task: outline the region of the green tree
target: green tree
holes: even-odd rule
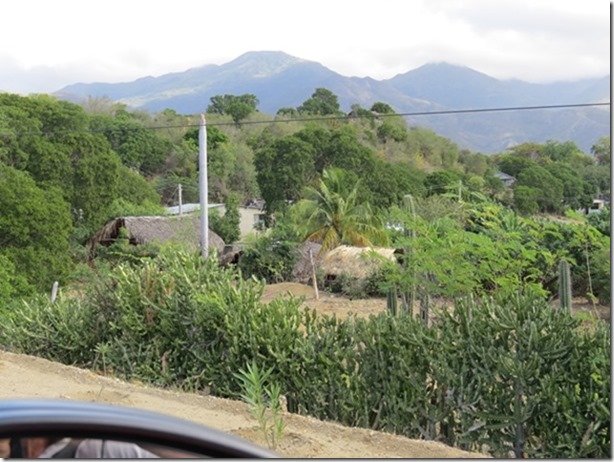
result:
[[[207,142],[207,150],[213,150],[228,142],[229,140],[228,136],[215,126],[208,125],[206,126]],[[199,128],[189,128],[184,136],[184,140],[188,142],[191,149],[198,153],[199,145]]]
[[[160,204],[160,197],[151,182],[148,182],[143,176],[131,169],[122,165],[118,170],[118,179],[116,191],[116,196],[137,205],[146,204]]]
[[[229,177],[238,164],[236,153],[239,148],[233,144],[228,136],[217,127],[208,124],[206,128],[207,138],[207,163],[208,169],[209,191],[211,198],[216,201],[222,202],[231,188]],[[187,150],[192,153],[190,159],[193,169],[186,171],[184,175],[169,175],[169,179],[175,176],[175,180],[168,182],[172,190],[165,189],[165,196],[174,191],[180,181],[186,188],[187,197],[191,197],[197,201],[198,189],[194,188],[190,189],[190,185],[198,183],[199,128],[191,128],[183,135]],[[182,179],[181,176],[188,176]]]
[[[159,173],[163,170],[166,161],[172,151],[172,143],[167,139],[161,138],[140,119],[138,114],[120,110],[115,116],[101,115],[94,115],[90,123],[91,129],[97,132],[102,132],[107,139],[111,147],[119,156],[124,165],[139,170],[142,174],[151,175]]]
[[[98,127],[104,132],[104,127],[112,126],[114,120],[109,116],[89,117],[80,106],[45,96],[25,97],[14,95],[0,95],[0,122],[11,128],[15,128],[15,123],[33,130],[26,136],[9,137],[8,143],[0,142],[0,153],[5,149],[5,158],[10,164],[23,171],[27,171],[39,187],[46,189],[56,188],[62,192],[63,199],[70,205],[69,210],[72,211],[74,224],[91,230],[101,224],[101,217],[105,214],[104,209],[110,205],[117,194],[119,159],[117,154],[111,150],[108,140],[103,133],[87,133],[93,128]],[[129,117],[120,111],[123,117]]]
[[[234,243],[240,239],[240,221],[239,200],[236,194],[230,193],[225,200],[225,208],[226,210],[223,216],[220,216],[216,208],[209,211],[210,224],[210,228],[223,239],[226,244]]]
[[[278,116],[291,117],[295,117],[299,114],[296,108],[284,107],[278,110],[276,114]]]
[[[483,250],[492,245],[484,238],[479,244],[474,246],[471,241],[475,238],[464,231],[458,221],[446,216],[428,220],[403,208],[393,207],[391,211],[391,222],[395,224],[391,239],[395,248],[405,248],[408,255],[407,266],[401,266],[395,263],[389,265],[390,274],[387,284],[396,286],[402,292],[414,291],[432,296],[455,297],[463,293],[470,293],[478,289],[480,281],[476,263],[467,255],[472,247]]]
[[[379,114],[392,114],[396,113],[392,108],[391,106],[386,103],[380,102],[375,102],[372,106],[370,110]]]
[[[395,205],[400,205],[407,194],[410,194],[415,197],[420,197],[425,194],[424,181],[425,176],[424,172],[404,163],[391,163],[380,159],[376,159],[371,170],[362,174],[359,178],[363,187],[359,192],[359,199],[363,199],[370,203],[375,209],[386,210]]]
[[[117,197],[120,178],[121,163],[116,154],[107,149],[106,151],[101,151],[86,153],[75,166],[74,173],[73,187],[75,192],[71,206],[74,214],[75,222],[83,225],[92,233],[103,224],[108,214],[107,209]]]
[[[266,204],[266,210],[269,215],[276,211],[284,208],[287,202],[299,200],[304,186],[315,176],[313,147],[308,143],[295,136],[288,136],[275,140],[269,145],[256,150],[254,162],[256,173],[256,177],[261,194]]]
[[[360,118],[369,120],[371,126],[374,126],[374,122],[376,117],[376,114],[370,110],[364,109],[358,104],[352,104],[350,110],[348,114],[348,118],[352,119],[353,118]]]
[[[562,183],[563,191],[563,202],[568,208],[576,209],[588,206],[592,204],[592,198],[591,194],[586,194],[589,187],[584,181],[579,173],[573,169],[570,164],[560,161],[556,161],[545,166],[545,168]]]
[[[433,131],[429,129],[414,126],[409,128],[407,140],[405,141],[406,151],[411,154],[413,163],[422,168],[430,167],[432,168],[455,169],[460,153],[458,146],[447,138],[438,135]]]
[[[314,167],[316,172],[321,173],[326,168],[332,165],[334,160],[330,155],[330,151],[329,147],[332,135],[331,131],[317,126],[309,126],[295,133],[296,137],[311,145],[313,149]]]
[[[590,165],[583,170],[582,177],[585,183],[586,191],[589,194],[594,196],[601,195],[609,195],[611,188],[611,170],[609,165]]]
[[[611,166],[611,151],[610,136],[599,138],[599,140],[591,148],[591,152],[593,155],[597,164]]]
[[[47,291],[55,280],[62,282],[67,275],[71,265],[69,254],[69,237],[72,231],[72,226],[69,205],[62,197],[61,193],[57,188],[51,187],[44,189],[39,188],[31,177],[25,172],[21,172],[0,163],[0,255],[10,260],[15,270],[14,279],[24,278],[31,287]],[[24,290],[23,285],[19,284],[19,290]]]
[[[380,220],[372,212],[369,204],[357,200],[359,184],[349,185],[341,169],[328,169],[323,172],[318,188],[307,187],[306,198],[297,204],[301,218],[298,227],[303,230],[304,239],[308,241],[321,242],[321,254],[343,244],[363,247],[377,245],[383,245],[388,242]]]
[[[545,147],[541,144],[532,142],[527,142],[511,147],[508,151],[512,156],[521,157],[530,160],[536,161],[542,157],[542,152]],[[506,172],[511,175],[513,175],[512,173]]]
[[[529,215],[537,213],[539,209],[538,201],[540,194],[540,190],[529,186],[519,185],[514,190],[514,208],[520,213],[524,215]]]
[[[552,141],[548,141],[543,147],[541,151],[541,156],[556,162],[572,163],[575,158],[579,156],[582,157],[586,157],[574,142],[570,141],[562,142]]]
[[[492,170],[488,170],[484,175],[485,185],[487,192],[490,197],[496,197],[500,195],[505,192],[505,187],[503,181],[495,176]]]
[[[448,192],[453,185],[457,185],[460,180],[460,175],[455,172],[446,170],[433,172],[427,175],[424,180],[424,186],[425,186],[427,195],[444,194]]]
[[[316,159],[316,164],[329,166],[354,172],[361,176],[372,171],[375,159],[373,152],[359,141],[355,127],[346,126],[332,132],[323,152],[326,162]]]
[[[2,308],[18,296],[26,294],[30,291],[31,287],[24,275],[18,273],[12,260],[8,257],[0,252],[0,312],[2,312]]]
[[[320,115],[324,116],[329,115],[338,115],[340,112],[337,95],[325,88],[317,88],[310,98],[297,108],[299,113],[305,113],[315,115]]]
[[[217,95],[210,98],[211,103],[207,108],[207,113],[225,115],[230,115],[235,123],[238,124],[243,120],[253,113],[257,111],[257,107],[259,103],[258,98],[252,94],[244,94],[239,96],[228,94],[223,95]]]
[[[392,121],[386,121],[376,129],[377,135],[380,140],[384,143],[390,140],[401,142],[407,140],[407,131],[404,127],[397,124]]]
[[[594,227],[598,230],[604,235],[609,236],[611,235],[611,206],[609,203],[604,209],[596,213],[592,213],[587,216],[587,220],[590,225]]]
[[[520,173],[526,169],[531,168],[538,164],[534,161],[519,154],[504,154],[497,157],[496,163],[500,171],[512,176],[517,177]]]
[[[544,168],[536,164],[532,168],[523,170],[518,177],[517,186],[525,186],[536,189],[540,191],[537,201],[541,212],[557,212],[561,210],[563,197],[563,185],[561,181]]]
[[[471,174],[483,177],[489,169],[489,165],[488,156],[478,153],[471,153],[466,151],[461,153],[460,162],[462,163],[467,174]]]

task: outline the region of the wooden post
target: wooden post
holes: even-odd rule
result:
[[[317,285],[317,281],[315,267],[312,250],[313,249],[309,248],[309,254],[312,271],[312,282],[314,290],[316,300],[319,300],[319,293]]]
[[[59,285],[58,281],[55,281],[52,286],[51,297],[51,303],[53,304],[55,301],[57,297],[57,294]]]
[[[178,185],[178,214],[181,215],[182,215],[182,185],[180,182]]]

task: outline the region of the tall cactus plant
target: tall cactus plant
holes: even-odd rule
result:
[[[412,283],[410,289],[403,298],[403,311],[413,316],[413,308],[416,297],[416,283],[415,285],[416,271],[415,262],[412,254],[415,243],[416,235],[414,227],[415,226],[416,214],[415,210],[414,199],[411,194],[404,195],[404,207],[412,216],[412,227],[410,231],[411,239],[411,245],[405,249],[405,254],[404,265],[407,270],[407,265],[411,265],[409,270],[412,272]],[[405,231],[407,236],[408,230]]]
[[[420,298],[420,318],[427,327],[429,323],[430,307],[430,296],[427,292],[422,292]]]
[[[388,290],[387,295],[387,309],[390,315],[395,316],[396,316],[398,311],[397,307],[398,303],[397,292],[396,287],[393,287]]]
[[[559,298],[560,308],[563,310],[571,311],[572,301],[571,278],[571,274],[570,267],[569,263],[565,260],[561,260],[559,264]]]

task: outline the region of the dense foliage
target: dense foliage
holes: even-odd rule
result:
[[[271,377],[287,397],[289,410],[347,424],[436,440],[471,450],[487,450],[496,457],[610,457],[610,339],[607,327],[598,323],[591,329],[579,329],[579,321],[566,311],[553,309],[541,295],[529,289],[480,298],[462,296],[451,310],[439,311],[430,327],[410,316],[396,317],[383,313],[368,319],[350,318],[342,321],[299,309],[299,299],[278,299],[266,305],[259,301],[263,285],[219,266],[215,257],[204,260],[195,255],[166,251],[137,265],[121,264],[85,286],[83,298],[62,298],[54,304],[41,298],[15,304],[1,312],[3,328],[0,337],[2,347],[148,382],[192,391],[204,390],[218,396],[236,397],[243,393],[235,373],[252,363],[273,371]]]
[[[320,87],[300,106],[280,110],[274,117],[259,113],[254,95],[217,95],[207,109],[208,200],[225,204],[225,216],[211,215],[210,227],[228,242],[243,241],[237,269],[220,267],[215,257],[204,260],[176,249],[130,245],[126,232],[89,262],[88,239],[109,220],[124,215],[158,215],[182,193],[184,202],[198,202],[198,119],[168,109],[156,114],[134,111],[105,99],[89,99],[79,105],[44,96],[0,95],[0,346],[152,383],[234,397],[239,393],[235,373],[253,363],[273,372],[293,411],[355,425],[437,440],[468,449],[486,449],[495,456],[574,457],[609,457],[610,333],[596,320],[587,328],[568,312],[551,308],[559,293],[559,264],[569,265],[572,294],[596,303],[611,303],[610,207],[587,215],[577,212],[610,195],[610,137],[596,140],[589,156],[570,142],[522,143],[492,157],[467,151],[432,131],[407,124],[387,103],[378,101],[368,109],[353,104],[350,114],[342,114],[335,93]],[[376,294],[406,301],[448,300],[455,309],[437,313],[432,325],[387,313],[368,319],[336,320],[299,310],[299,300],[279,300],[263,306],[259,301],[263,283],[289,281],[298,257],[297,247],[307,239],[324,244],[323,251],[340,244],[393,246],[401,251],[400,261],[383,264],[361,285],[341,274],[337,283],[355,296]],[[241,202],[257,198],[265,199],[266,229],[242,240],[239,230]],[[51,305],[46,294],[54,281],[79,284],[78,289]]]

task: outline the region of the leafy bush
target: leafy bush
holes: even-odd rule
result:
[[[225,204],[226,211],[224,215],[220,217],[218,209],[209,209],[209,218],[210,222],[209,226],[215,233],[219,235],[226,244],[229,244],[237,241],[240,237],[240,217],[238,196],[234,194],[230,194],[226,199]]]
[[[599,230],[603,234],[607,236],[611,236],[611,208],[612,207],[608,206],[599,212],[589,214],[587,218],[589,224]]]
[[[254,277],[267,283],[277,283],[288,280],[291,274],[298,256],[295,250],[297,245],[285,240],[280,240],[271,236],[260,236],[247,243],[246,247],[238,262],[238,267],[246,277]]]
[[[77,299],[58,299],[53,305],[47,295],[38,295],[26,301],[15,302],[4,313],[0,310],[1,322],[3,327],[0,331],[0,345],[6,349],[38,356],[63,363],[89,367],[93,365],[93,352],[96,344],[100,337],[102,326],[94,308],[86,301],[81,301]]]
[[[459,299],[452,311],[436,311],[430,327],[410,316],[390,316],[385,313],[365,319],[351,317],[342,320],[299,309],[300,301],[292,298],[260,303],[263,285],[230,269],[220,268],[215,256],[207,258],[162,249],[159,255],[138,265],[119,264],[90,283],[81,300],[60,297],[54,305],[46,298],[36,298],[1,312],[0,346],[164,386],[180,387],[188,391],[207,390],[216,396],[235,397],[244,391],[235,376],[247,364],[257,363],[287,396],[288,410],[349,425],[388,431],[414,438],[432,439],[470,450],[488,449],[496,457],[522,456],[555,458],[602,457],[610,456],[610,339],[607,327],[598,323],[592,329],[578,328],[579,321],[565,311],[552,309],[543,295],[531,288],[502,292],[493,297]]]
[[[606,305],[611,302],[611,260],[609,238],[608,243],[600,248],[597,249],[591,253],[592,266],[591,271],[592,279],[593,293],[598,299],[600,303]]]

